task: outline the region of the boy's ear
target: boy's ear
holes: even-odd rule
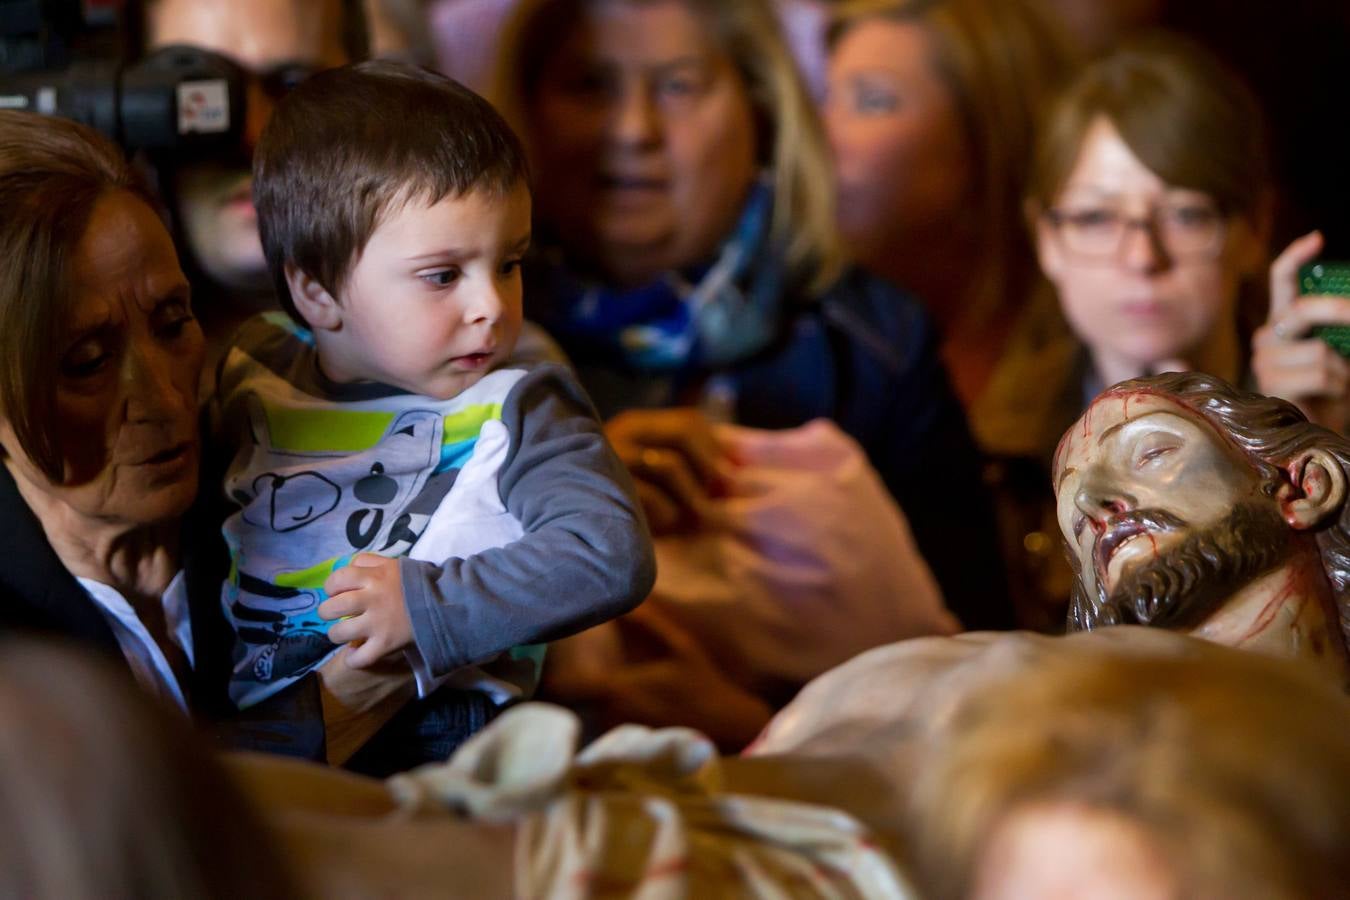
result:
[[[310,328],[316,330],[337,330],[342,324],[341,308],[336,300],[318,280],[288,260],[284,267],[285,278],[295,307]]]

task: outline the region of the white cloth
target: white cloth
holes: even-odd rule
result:
[[[98,606],[108,623],[136,679],[146,690],[187,713],[188,706],[183,689],[163,650],[155,641],[132,605],[117,589],[92,579],[80,577],[78,581]],[[184,654],[189,664],[194,666],[192,629],[184,577],[181,569],[171,581],[160,599],[169,638]]]
[[[712,744],[699,733],[685,728],[650,729],[635,725],[620,726],[578,753],[579,724],[573,712],[545,704],[528,703],[510,709],[463,745],[448,762],[430,765],[393,777],[387,783],[394,800],[411,815],[453,810],[483,823],[517,823],[516,897],[580,899],[602,895],[661,900],[692,897],[863,898],[910,900],[917,896],[905,876],[862,824],[841,810],[797,801],[724,791],[720,761]]]

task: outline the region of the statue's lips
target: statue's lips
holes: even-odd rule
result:
[[[1120,547],[1135,537],[1149,533],[1152,529],[1143,522],[1133,519],[1128,519],[1107,529],[1097,542],[1094,553],[1099,582],[1105,584],[1107,571],[1112,558]]]

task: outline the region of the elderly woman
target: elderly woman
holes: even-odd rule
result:
[[[537,260],[527,271],[527,310],[563,344],[608,423],[608,436],[635,476],[655,533],[701,527],[735,467],[712,435],[710,418],[763,428],[784,428],[827,417],[858,440],[907,516],[950,606],[968,627],[999,627],[1010,623],[1000,580],[969,560],[995,558],[987,505],[971,440],[938,358],[928,321],[914,298],[847,265],[837,242],[825,141],[767,3],[700,0],[542,0],[525,4],[507,36],[499,100],[522,129],[535,169]]]
[[[196,397],[204,350],[203,336],[191,309],[189,287],[151,197],[115,148],[83,125],[19,112],[0,112],[0,311],[4,366],[0,368],[0,524],[8,543],[0,566],[0,631],[51,633],[121,659],[141,686],[173,705],[209,720],[229,720],[228,742],[293,754],[341,760],[373,734],[394,705],[413,691],[408,673],[368,676],[338,661],[245,721],[231,710],[224,692],[229,665],[229,633],[218,603],[225,562],[218,517],[188,513],[197,497],[201,445]]]
[[[54,631],[122,654],[142,684],[184,708],[195,691],[190,681],[209,659],[209,633],[196,625],[186,586],[199,560],[185,541],[180,521],[196,497],[200,454],[196,394],[203,358],[203,336],[190,308],[189,287],[150,197],[113,149],[79,125],[16,113],[0,116],[0,206],[7,210],[0,227],[0,325],[6,363],[0,376],[0,440],[5,462],[0,477],[0,513],[10,545],[0,570],[4,625]]]

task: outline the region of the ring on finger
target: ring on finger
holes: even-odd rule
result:
[[[1287,340],[1293,337],[1293,336],[1286,322],[1278,322],[1274,324],[1273,329],[1275,336],[1283,340]]]

